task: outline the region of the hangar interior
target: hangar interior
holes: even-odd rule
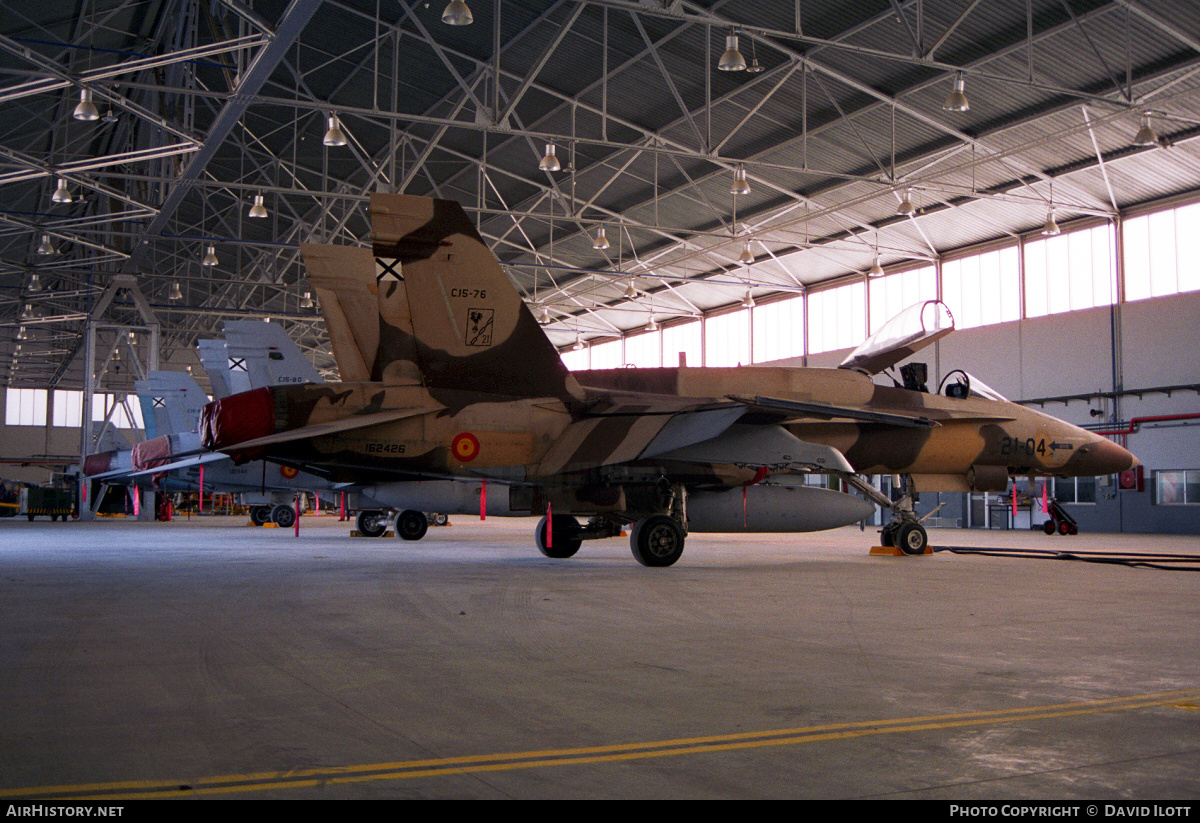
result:
[[[1200,3],[1152,0],[0,0],[0,368],[5,384],[0,477],[37,482],[89,452],[106,429],[139,440],[133,383],[150,370],[190,371],[208,389],[196,343],[222,337],[228,320],[279,322],[323,376],[338,372],[298,247],[305,242],[370,246],[369,195],[404,192],[459,201],[571,369],[768,363],[832,367],[888,317],[915,302],[942,299],[959,329],[918,354],[935,384],[964,368],[1007,397],[1116,439],[1140,458],[1144,474],[1055,484],[1087,538],[1009,532],[1004,499],[942,494],[938,525],[938,543],[971,543],[919,557],[868,555],[873,530],[855,525],[813,534],[705,536],[673,569],[647,569],[604,547],[557,561],[534,551],[525,519],[461,518],[418,543],[353,539],[336,517],[304,517],[303,529],[244,529],[244,518],[194,517],[164,523],[102,518],[66,524],[7,520],[0,528],[0,793],[15,812],[154,798],[902,798],[975,803],[1020,798],[1028,816],[1078,816],[1082,804],[1039,806],[1040,799],[1105,800],[1106,816],[1139,816],[1152,798],[1188,803],[1200,794],[1198,618],[1193,535],[1200,531],[1200,364]]]
[[[928,356],[934,381],[964,367],[1009,397],[1114,436],[1140,456],[1144,474],[1127,490],[1113,477],[1087,489],[1058,490],[1092,529],[1200,531],[1200,464],[1194,431],[1197,262],[1200,98],[1200,9],[1163,0],[1032,0],[1024,5],[946,0],[876,0],[862,3],[633,0],[451,4],[359,1],[53,0],[39,4],[0,3],[3,222],[0,245],[6,409],[1,439],[8,477],[31,481],[91,450],[106,422],[138,440],[137,403],[121,403],[146,369],[199,370],[196,341],[221,337],[224,320],[262,317],[281,323],[327,377],[337,372],[298,252],[299,242],[366,243],[370,192],[408,192],[461,201],[571,368],[688,364],[731,366],[773,362],[832,365],[888,317],[917,300],[943,299],[962,329]],[[965,496],[951,513],[959,524],[981,524]]]

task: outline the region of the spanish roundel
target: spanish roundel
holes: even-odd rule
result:
[[[294,478],[299,474],[299,470],[290,466],[280,466],[280,474],[285,478],[290,479]]]
[[[469,462],[477,457],[480,450],[480,446],[478,438],[474,435],[468,432],[457,434],[453,439],[451,445],[451,450],[454,457],[461,462]]]

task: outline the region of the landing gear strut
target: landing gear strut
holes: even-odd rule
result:
[[[899,547],[904,554],[913,555],[924,554],[929,545],[928,535],[919,518],[915,515],[914,506],[918,494],[913,490],[911,477],[905,475],[903,486],[905,492],[901,498],[894,502],[856,475],[839,475],[882,508],[892,510],[893,520],[881,529],[881,545],[891,547]],[[926,515],[927,518],[942,507],[938,508]]]

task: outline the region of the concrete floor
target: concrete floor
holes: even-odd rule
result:
[[[638,567],[624,539],[587,542],[573,560],[546,560],[532,546],[533,521],[456,519],[418,543],[354,537],[335,517],[303,518],[301,532],[247,528],[241,519],[210,517],[170,523],[0,521],[0,798],[68,800],[141,797],[354,798],[671,798],[1200,799],[1200,602],[1197,573],[1070,562],[938,554],[920,558],[871,558],[872,530],[772,537],[692,535],[682,561],[670,569]],[[934,544],[1200,553],[1197,538],[1094,535],[1073,537],[934,530]]]

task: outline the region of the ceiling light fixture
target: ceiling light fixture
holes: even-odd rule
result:
[[[307,291],[303,293],[303,297],[300,303],[301,308],[310,309],[314,307],[314,302],[311,297],[311,293]]]
[[[92,99],[92,93],[90,89],[86,88],[82,88],[80,94],[80,101],[73,111],[73,117],[78,120],[83,121],[93,121],[98,120],[100,116],[97,108]]]
[[[884,276],[885,272],[880,263],[880,258],[877,252],[872,265],[867,272],[867,276],[871,278],[876,278]]]
[[[341,127],[340,120],[337,114],[333,113],[328,117],[327,124],[327,131],[323,138],[323,145],[333,147],[345,146],[348,141]]]
[[[52,255],[57,253],[57,251],[53,244],[49,234],[43,234],[41,242],[36,250],[39,255]]]
[[[734,171],[734,180],[730,190],[731,194],[746,196],[751,194],[752,190],[748,182],[744,165],[740,165]]]
[[[1150,121],[1150,115],[1148,112],[1143,114],[1141,122],[1141,126],[1134,139],[1134,144],[1138,146],[1155,146],[1160,145],[1160,141],[1159,137],[1153,128]]]
[[[33,311],[31,304],[25,303],[23,311],[19,318],[22,320],[26,320],[30,319],[34,316]]]
[[[596,250],[605,250],[610,248],[610,244],[606,237],[605,229],[604,226],[599,226],[592,248]]]
[[[473,16],[465,0],[453,0],[446,6],[441,19],[444,24],[458,26],[469,25],[473,23]]]
[[[264,202],[264,198],[262,194],[257,194],[254,198],[253,205],[249,208],[248,217],[253,218],[264,218],[268,217],[268,212],[265,207]]]
[[[742,264],[749,265],[753,264],[756,261],[754,255],[750,247],[751,240],[749,237],[745,240],[743,248],[739,256],[739,260]]]
[[[554,142],[549,142],[546,147],[545,154],[539,163],[539,170],[546,172],[556,172],[561,170],[561,165],[556,155],[556,148]]]
[[[752,308],[756,305],[751,293],[751,290],[748,288],[740,305],[744,308]]]
[[[965,83],[962,73],[960,71],[955,73],[954,86],[952,92],[948,95],[943,104],[942,108],[947,111],[954,112],[964,112],[970,110],[970,105],[964,91]]]
[[[538,322],[542,325],[549,325],[552,321],[548,308],[545,306],[541,306],[538,316]]]
[[[201,261],[202,265],[206,267],[214,267],[218,265],[218,259],[215,253],[215,246],[209,245]]]
[[[908,217],[912,216],[916,213],[916,209],[911,199],[911,189],[906,188],[901,201],[897,209],[897,214],[903,216]]]
[[[658,326],[654,318],[653,314],[651,313],[649,321],[645,328],[645,331],[650,332],[654,332],[658,331]]]
[[[32,273],[28,291],[36,293],[41,291],[42,289],[40,282],[39,274],[35,272]]]
[[[585,348],[585,345],[578,331],[575,336],[575,341],[572,347],[572,350],[579,351]]]
[[[1048,209],[1046,220],[1041,233],[1046,236],[1054,236],[1060,234],[1060,229],[1055,219],[1053,205]]]
[[[756,54],[756,41],[752,38],[751,42],[752,48],[752,58],[746,69],[747,73],[755,74],[763,71],[763,68],[757,59]]]
[[[28,339],[28,334],[24,325],[21,325],[19,329],[16,339],[19,341],[24,341]]]
[[[633,279],[630,279],[624,292],[624,297],[631,300],[638,298],[638,292],[634,284]]]
[[[168,299],[171,301],[177,301],[182,299],[183,297],[179,281],[174,281],[171,286]]]
[[[67,185],[67,181],[63,178],[59,177],[57,182],[57,186],[51,196],[52,202],[66,204],[73,202],[73,198]]]
[[[717,66],[719,70],[728,72],[733,71],[742,71],[747,69],[747,64],[744,58],[738,49],[738,38],[737,33],[738,29],[734,29],[732,33],[726,37],[726,49],[720,58]]]

